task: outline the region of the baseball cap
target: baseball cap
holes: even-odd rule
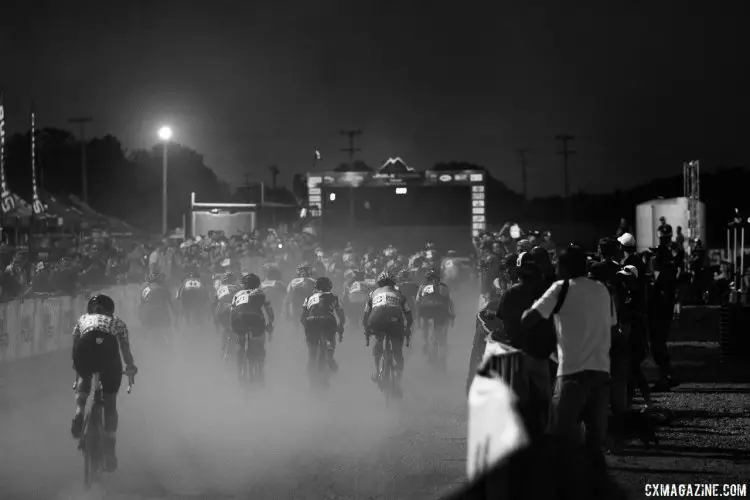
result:
[[[618,238],[617,239],[620,244],[624,247],[635,247],[636,245],[636,241],[633,235],[629,233],[624,233]]]

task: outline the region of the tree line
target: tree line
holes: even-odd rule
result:
[[[146,150],[126,151],[116,136],[106,135],[86,141],[88,196],[90,205],[102,213],[119,218],[141,229],[158,232],[160,228],[162,181],[162,144]],[[578,192],[568,202],[571,220],[614,230],[620,218],[626,218],[632,225],[637,204],[660,197],[669,198],[682,196],[683,182],[681,175],[658,179],[634,188],[602,194]],[[539,197],[528,200],[491,174],[482,166],[460,161],[437,163],[433,170],[480,170],[486,172],[487,221],[492,225],[500,225],[510,219],[541,227],[549,224],[564,223],[566,200],[562,197]],[[189,211],[190,192],[196,191],[202,200],[231,201],[231,187],[219,178],[205,162],[202,154],[177,143],[169,143],[169,227],[178,227],[182,221],[182,214]],[[71,131],[55,128],[43,128],[36,131],[37,178],[40,188],[54,195],[74,194],[82,198],[81,165],[81,142]],[[707,208],[708,244],[721,246],[725,240],[725,227],[735,208],[750,209],[750,202],[746,201],[746,186],[750,185],[750,170],[740,167],[732,167],[701,174],[701,197]],[[27,133],[10,136],[6,143],[6,178],[10,189],[27,200],[31,199],[30,137]],[[373,171],[372,167],[361,161],[341,163],[334,169],[340,171]],[[300,201],[307,199],[305,175],[295,175],[293,190]]]
[[[162,167],[163,146],[159,144],[148,150],[126,151],[118,139],[110,134],[86,141],[86,165],[89,204],[97,211],[121,219],[143,230],[159,232],[161,225]],[[202,199],[226,201],[230,194],[230,186],[221,180],[205,163],[202,154],[177,143],[169,142],[168,203],[169,228],[180,227],[183,213],[189,212],[190,191],[197,191]],[[38,188],[54,195],[75,195],[82,199],[81,141],[69,131],[55,128],[43,128],[36,131],[36,163]],[[30,132],[10,136],[6,143],[6,179],[10,190],[27,200],[31,200],[32,186]]]

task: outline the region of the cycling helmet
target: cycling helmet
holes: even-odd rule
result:
[[[377,278],[377,287],[391,286],[395,286],[395,281],[392,275],[387,271],[383,271]]]
[[[251,273],[242,276],[240,280],[241,285],[243,289],[248,290],[253,290],[259,288],[261,284],[260,278],[256,274]]]
[[[235,277],[232,272],[228,272],[224,274],[223,274],[221,278],[221,281],[222,285],[226,285],[235,284]]]
[[[326,277],[321,277],[316,280],[315,285],[315,289],[324,292],[329,292],[333,289],[333,285],[330,279]]]
[[[432,281],[439,281],[440,279],[440,275],[438,270],[434,268],[430,268],[425,275],[425,280]]]
[[[87,305],[87,310],[88,314],[102,314],[107,316],[111,316],[114,314],[115,306],[114,302],[109,296],[102,294],[98,294],[91,297],[90,298]]]
[[[312,269],[310,265],[306,263],[305,263],[298,265],[297,272],[298,276],[303,277],[309,277],[312,273]]]
[[[406,269],[401,269],[398,273],[397,278],[399,282],[406,282],[410,280],[411,278],[411,273]]]
[[[155,272],[157,273],[152,273],[148,278],[148,283],[160,284],[164,281],[165,277],[162,273]]]

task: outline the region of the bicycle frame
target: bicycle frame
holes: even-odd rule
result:
[[[384,393],[387,406],[392,398],[392,392],[395,384],[394,363],[391,338],[389,334],[385,333],[383,340],[383,350],[380,357],[378,375],[381,389]]]
[[[78,449],[82,452],[84,460],[84,485],[88,490],[93,483],[101,478],[103,456],[101,450],[102,437],[104,436],[103,414],[104,408],[104,402],[99,373],[92,374],[91,386],[93,390],[93,398],[89,411],[85,414],[83,426],[83,431],[79,440]],[[128,382],[127,393],[130,394],[132,386],[132,377]],[[78,383],[78,377],[75,382]]]

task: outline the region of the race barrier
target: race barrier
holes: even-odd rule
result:
[[[85,311],[88,298],[93,291],[86,291],[74,297],[68,296],[37,296],[19,299],[0,304],[0,363],[8,362],[40,355],[72,347],[72,331],[80,315]],[[114,286],[96,290],[110,296],[116,304],[116,314],[129,325],[137,324],[137,306],[140,289],[138,284]]]

